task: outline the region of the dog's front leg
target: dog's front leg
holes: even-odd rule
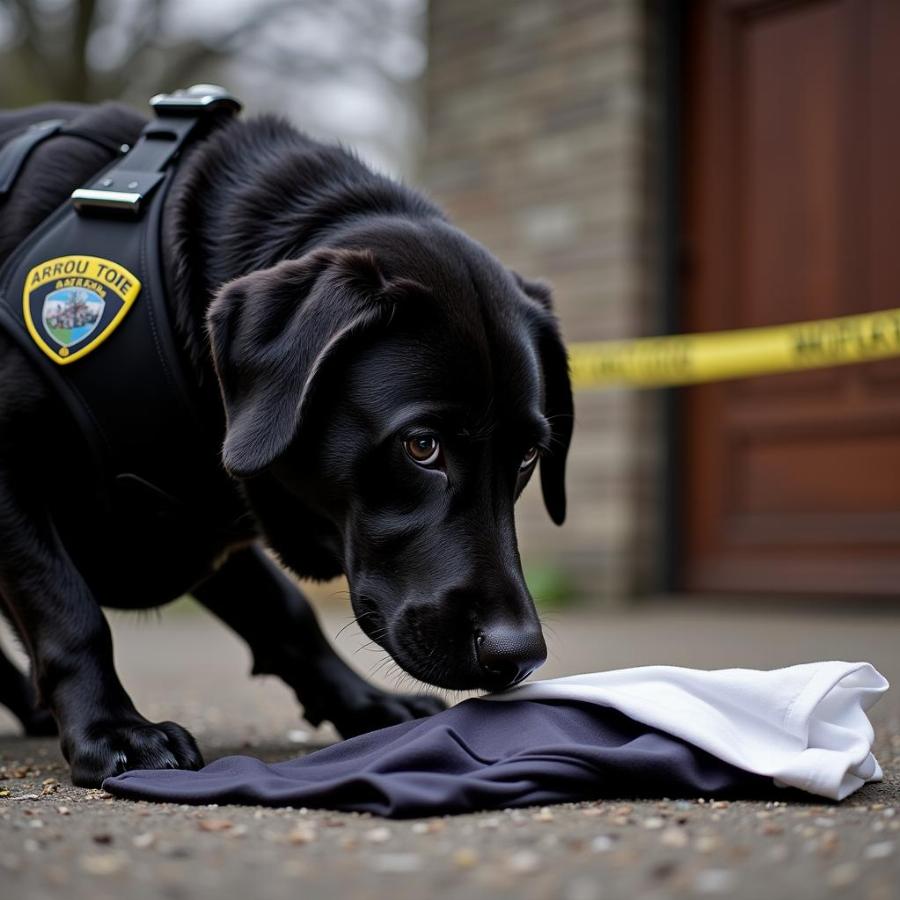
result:
[[[194,596],[242,637],[250,647],[254,661],[253,674],[275,674],[292,687],[304,708],[304,717],[314,725],[328,719],[346,737],[437,712],[445,706],[438,699],[427,695],[402,695],[385,692],[362,679],[338,656],[322,632],[314,612],[303,594],[287,575],[257,546],[235,552],[214,575],[193,590]]]
[[[52,711],[59,728],[62,751],[70,765],[74,784],[96,788],[106,777],[131,768],[197,768],[203,763],[193,738],[180,726],[167,722],[153,724],[138,713],[119,680],[114,667],[111,635],[101,608],[65,550],[51,521],[42,510],[27,506],[8,483],[0,483],[0,531],[4,544],[0,559],[0,590],[30,653],[40,702]]]

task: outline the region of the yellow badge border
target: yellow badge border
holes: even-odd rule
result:
[[[26,328],[39,348],[58,365],[67,365],[82,358],[104,342],[116,329],[135,301],[142,287],[140,280],[121,264],[105,258],[82,254],[72,254],[46,260],[30,269],[23,285],[23,310]],[[130,289],[124,295],[110,286],[108,287],[122,299],[123,305],[105,328],[95,339],[79,350],[66,356],[61,356],[58,351],[47,343],[35,326],[32,318],[29,300],[32,290],[29,286],[35,274],[47,266],[59,263],[64,264],[70,260],[89,261],[93,265],[100,263],[118,270],[128,275],[132,282]]]

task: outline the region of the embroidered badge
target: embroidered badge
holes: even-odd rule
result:
[[[71,255],[51,259],[31,269],[24,284],[23,301],[25,322],[31,336],[44,353],[60,365],[71,363],[92,351],[115,330],[131,307],[141,288],[139,280],[126,269],[112,261],[92,256]]]

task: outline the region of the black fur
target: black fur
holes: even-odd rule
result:
[[[93,785],[122,768],[200,765],[191,735],[174,723],[150,723],[139,714],[115,674],[110,635],[100,606],[142,608],[164,604],[188,590],[246,639],[254,655],[254,671],[276,673],[294,688],[311,722],[329,718],[345,736],[434,711],[439,703],[427,697],[386,695],[360,679],[332,652],[302,594],[260,548],[263,542],[295,573],[320,579],[346,573],[358,622],[409,674],[448,688],[497,688],[517,681],[543,661],[546,648],[518,558],[512,508],[535,466],[519,467],[530,447],[539,447],[543,497],[554,522],[565,517],[564,465],[572,429],[572,402],[566,360],[545,287],[519,278],[457,229],[423,196],[371,171],[344,150],[316,143],[276,118],[225,123],[192,147],[181,164],[164,216],[164,261],[173,326],[194,381],[211,449],[201,495],[183,515],[160,522],[136,503],[121,502],[111,513],[60,507],[42,476],[66,418],[36,371],[6,335],[0,339],[0,602],[31,656],[39,700],[16,670],[0,659],[0,698],[32,732],[45,732],[54,716],[75,783]],[[66,106],[0,114],[0,143],[30,122],[61,115],[84,136],[52,138],[34,153],[12,195],[0,208],[0,261],[71,191],[110,159],[91,134],[116,142],[133,142],[143,121],[123,106]],[[411,457],[410,441],[427,449],[439,442],[437,460],[423,467]],[[77,465],[78,435],[65,436]]]

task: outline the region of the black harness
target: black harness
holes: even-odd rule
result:
[[[89,184],[72,192],[71,198],[39,225],[6,261],[0,273],[0,325],[27,352],[60,397],[85,438],[105,492],[118,482],[136,484],[175,504],[192,493],[196,467],[185,463],[201,453],[202,435],[194,403],[195,387],[181,360],[169,318],[160,247],[161,215],[182,149],[209,123],[210,116],[237,113],[240,103],[218,87],[200,86],[150,100],[157,117],[145,126],[138,140]],[[0,197],[10,189],[33,147],[63,130],[62,121],[43,122],[6,144],[0,152]]]

